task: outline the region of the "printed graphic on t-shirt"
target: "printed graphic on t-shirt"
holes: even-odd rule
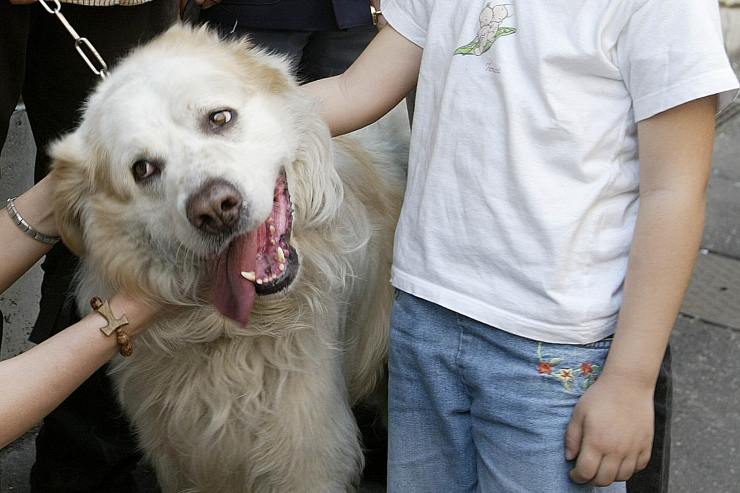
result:
[[[479,56],[488,51],[493,45],[498,38],[516,33],[516,28],[501,25],[505,20],[513,15],[513,5],[509,4],[500,4],[494,5],[493,2],[488,2],[484,7],[479,17],[479,30],[474,40],[467,44],[457,49],[454,54]]]

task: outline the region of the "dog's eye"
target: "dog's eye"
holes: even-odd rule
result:
[[[232,119],[234,115],[232,111],[227,109],[224,109],[214,112],[209,115],[209,120],[212,125],[216,127],[222,127],[228,124]]]
[[[161,172],[161,168],[154,162],[146,160],[140,160],[136,161],[132,167],[132,173],[134,177],[135,181],[139,182],[148,178]]]

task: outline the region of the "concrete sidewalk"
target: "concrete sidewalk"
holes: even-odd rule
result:
[[[709,191],[709,206],[702,253],[672,339],[674,372],[674,407],[671,476],[671,493],[736,493],[740,492],[740,362],[740,101],[720,116],[714,158],[714,165]],[[0,308],[6,316],[1,358],[7,358],[27,348],[25,340],[35,317],[39,277],[37,267],[0,298]],[[30,186],[34,151],[25,115],[20,111],[13,118],[9,140],[0,156],[0,197],[15,195]],[[27,473],[33,458],[33,432],[0,452],[0,492],[27,493]],[[739,26],[726,35],[735,40],[729,50],[735,62],[740,61],[740,9],[723,10],[726,25]],[[380,487],[367,485],[361,490],[365,493],[378,493],[385,490]]]
[[[740,493],[740,460],[737,455],[740,441],[740,294],[740,103],[736,103],[722,119],[718,132],[709,196],[709,209],[702,250],[693,279],[672,338],[674,360],[674,405],[671,486],[671,493]]]
[[[708,211],[702,251],[690,288],[672,337],[674,372],[674,406],[671,472],[671,493],[735,493],[740,492],[740,388],[740,251],[740,100],[719,116],[712,176],[710,181]],[[740,8],[722,9],[725,38],[736,73],[740,73]]]

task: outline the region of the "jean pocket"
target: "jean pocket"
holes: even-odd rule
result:
[[[598,378],[603,368],[613,337],[606,338],[592,343],[581,345],[565,345],[557,344],[553,345],[538,343],[537,354],[538,361],[536,369],[539,376],[558,382],[567,393],[580,395],[588,389]]]

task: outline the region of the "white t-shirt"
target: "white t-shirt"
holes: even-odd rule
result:
[[[721,92],[722,106],[733,97],[738,84],[723,48],[717,0],[512,0],[508,3],[482,0],[383,0],[384,16],[398,32],[424,49],[417,90],[406,197],[397,230],[392,281],[396,287],[487,324],[538,341],[579,344],[596,341],[614,332],[638,206],[639,165],[637,159],[636,122],[688,101]]]

